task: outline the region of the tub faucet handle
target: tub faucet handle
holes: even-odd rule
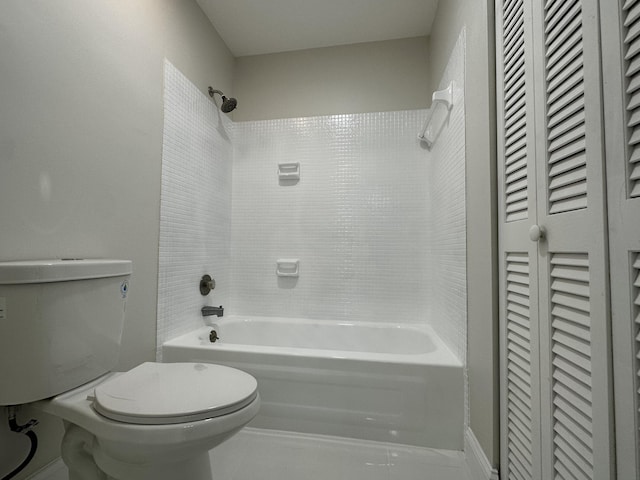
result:
[[[205,273],[201,279],[199,286],[200,292],[203,296],[205,296],[209,294],[211,290],[215,288],[216,284],[215,280],[209,275]]]

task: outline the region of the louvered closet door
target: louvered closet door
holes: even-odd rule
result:
[[[602,58],[605,84],[605,130],[607,165],[607,178],[610,236],[609,240],[615,389],[616,427],[616,448],[618,479],[640,478],[640,233],[640,0],[616,0],[615,4],[602,11],[603,49],[607,54]]]
[[[542,475],[544,479],[614,479],[612,426],[609,336],[608,299],[604,173],[602,99],[598,5],[597,0],[533,0],[537,175],[537,219],[546,234],[538,243],[539,263],[539,298],[541,391]]]
[[[523,0],[505,0],[496,2],[498,89],[499,172],[500,258],[501,398],[501,477],[517,480],[541,479],[539,417],[540,419],[538,352],[537,256],[536,245],[528,240],[528,228],[536,219],[536,197],[533,101],[533,79],[531,41],[531,6]]]

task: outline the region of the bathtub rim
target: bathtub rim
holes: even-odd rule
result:
[[[289,356],[305,358],[363,361],[375,363],[415,364],[462,368],[463,363],[438,335],[430,325],[412,324],[403,324],[387,322],[346,322],[342,320],[320,320],[279,317],[267,317],[231,315],[162,343],[162,350],[174,348],[190,348],[206,350],[214,350],[222,352],[259,353],[268,356]],[[203,343],[199,337],[207,338],[211,330],[234,321],[254,321],[272,323],[320,324],[347,325],[356,327],[360,325],[375,328],[400,328],[417,331],[428,336],[435,347],[435,351],[424,353],[384,353],[290,347],[258,345],[237,343],[224,343],[224,341],[213,343]]]

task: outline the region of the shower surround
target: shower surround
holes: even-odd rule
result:
[[[161,223],[158,344],[202,326],[201,308],[204,303],[223,304],[229,313],[247,315],[431,324],[461,359],[464,355],[451,334],[443,335],[452,321],[462,325],[461,319],[447,317],[446,304],[465,303],[463,281],[456,281],[448,293],[441,290],[453,282],[444,270],[458,277],[464,274],[464,164],[449,162],[424,149],[415,137],[426,115],[426,110],[343,115],[233,123],[167,61]],[[278,179],[278,163],[300,162],[302,179],[294,185],[281,185]],[[276,277],[276,261],[281,258],[300,259],[300,278]],[[205,300],[194,286],[203,273],[212,274],[218,286]],[[454,107],[451,124],[459,123]],[[445,239],[449,244],[437,244],[433,239]]]
[[[168,62],[165,66],[165,120],[161,214],[158,308],[158,358],[164,343],[213,321],[201,318],[202,305],[224,305],[226,314],[247,317],[280,317],[332,322],[375,322],[429,325],[464,364],[466,340],[464,109],[463,105],[464,49],[458,44],[442,82],[456,81],[455,104],[447,124],[432,151],[428,151],[415,138],[427,114],[426,110],[340,115],[232,123],[213,103]],[[278,178],[278,163],[300,163],[300,181],[282,183]],[[299,259],[299,277],[277,277],[277,259]],[[214,277],[218,286],[207,298],[200,295],[197,281],[206,272]]]

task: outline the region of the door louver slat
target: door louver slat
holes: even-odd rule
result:
[[[527,134],[525,68],[524,15],[524,0],[505,0],[502,13],[503,29],[504,112],[504,143],[505,183],[504,200],[506,221],[510,222],[528,219],[528,190],[527,153]]]
[[[580,0],[563,1],[547,1],[545,5],[545,35],[547,126],[548,154],[548,202],[550,215],[586,208],[587,200],[586,124],[583,56],[582,9]],[[556,165],[563,165],[559,169]]]
[[[550,165],[550,175],[554,176],[554,177],[561,174],[575,169],[579,169],[586,164],[586,160],[584,156],[575,156],[566,158],[556,163]]]
[[[574,5],[566,18],[566,21],[561,22],[557,28],[555,28],[551,31],[549,31],[545,42],[547,46],[547,54],[552,57],[560,48],[564,48],[566,53],[566,48],[575,44],[579,40],[574,34],[579,30],[580,24],[580,20],[575,14],[576,7],[579,8],[579,6]],[[561,32],[573,32],[573,41],[563,42]]]
[[[624,43],[626,67],[627,95],[627,115],[628,137],[627,142],[628,146],[627,153],[628,188],[629,197],[640,197],[640,143],[634,138],[640,136],[640,102],[636,93],[640,87],[640,0],[630,0],[625,3],[623,10],[625,33]]]
[[[577,409],[573,409],[570,404],[561,397],[555,397],[553,403],[554,407],[556,408],[554,412],[554,418],[559,418],[566,425],[572,425],[572,430],[585,432],[588,435],[592,435],[593,432],[591,419],[590,415],[586,415]]]
[[[627,18],[627,21],[625,21],[625,26],[629,26],[627,22],[631,21],[635,21],[636,19],[640,18],[640,4],[635,0],[627,0],[623,6],[623,10],[629,11]]]
[[[567,65],[572,65],[573,60],[579,57],[582,52],[582,34],[581,29],[573,30],[567,30],[560,27],[557,31],[553,31],[548,34],[553,37],[553,41],[548,43],[547,47],[546,56],[548,63],[552,66],[560,67],[550,71],[547,77],[550,80],[555,77],[554,73],[557,75],[561,73]],[[573,20],[573,29],[577,25],[578,27],[582,24],[579,17]],[[550,37],[546,38],[549,42]]]
[[[559,442],[563,444],[563,449],[568,452],[572,452],[571,456],[575,461],[575,463],[579,464],[582,471],[590,471],[593,467],[593,454],[583,442],[570,431],[563,427],[561,423],[557,423],[556,426],[556,430],[558,437],[563,439]]]
[[[504,36],[505,54],[507,57],[517,50],[516,45],[522,43],[523,43],[523,39],[518,33],[523,25],[523,17],[521,12],[508,27],[509,30],[506,31]]]
[[[565,253],[553,253],[551,257],[551,354],[551,373],[553,404],[553,444],[554,466],[557,478],[592,479],[594,471],[592,415],[591,340],[590,320],[589,265],[587,254]]]
[[[508,253],[505,262],[506,274],[506,348],[507,352],[506,361],[507,414],[508,458],[508,478],[527,480],[532,478],[532,425],[531,348],[529,299],[530,287],[528,253]]]

